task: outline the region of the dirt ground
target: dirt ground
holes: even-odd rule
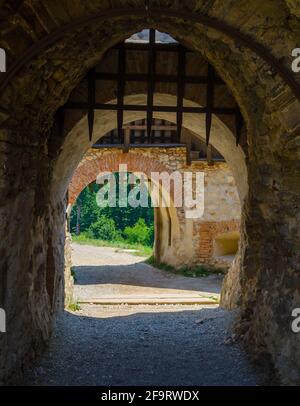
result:
[[[73,244],[72,257],[77,280],[75,286],[75,296],[79,301],[100,298],[141,298],[153,299],[172,298],[182,301],[183,297],[189,300],[203,298],[212,298],[219,299],[220,292],[222,281],[222,276],[212,275],[208,277],[198,278],[190,278],[183,276],[173,274],[153,267],[145,263],[145,258],[136,256],[130,253],[113,248],[88,246],[85,245]]]

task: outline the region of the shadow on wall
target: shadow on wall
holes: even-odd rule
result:
[[[237,254],[239,246],[240,237],[240,233],[238,231],[235,231],[231,232],[220,234],[215,238],[214,245],[214,255],[215,257],[226,256],[233,256]]]

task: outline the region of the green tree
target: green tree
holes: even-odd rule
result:
[[[151,230],[146,224],[144,219],[140,218],[136,223],[134,226],[125,228],[123,233],[126,240],[131,243],[139,243],[143,245],[149,245],[151,240]]]
[[[105,216],[101,216],[95,223],[91,224],[90,229],[89,227],[89,232],[94,238],[102,240],[112,241],[118,239],[120,239],[120,232],[117,231],[114,220],[106,217]]]
[[[133,208],[129,206],[125,207],[119,207],[118,174],[116,174],[117,192],[117,201],[116,207],[106,207],[102,208],[97,205],[96,196],[100,186],[95,183],[91,184],[82,191],[77,200],[71,212],[70,227],[72,233],[76,233],[78,219],[80,224],[80,232],[88,232],[96,238],[105,239],[102,237],[96,237],[96,235],[100,235],[97,230],[101,230],[100,222],[105,222],[105,226],[108,230],[108,226],[104,219],[109,219],[113,221],[117,234],[107,231],[107,235],[103,230],[103,235],[115,236],[110,239],[121,238],[120,235],[127,239],[127,234],[123,233],[127,227],[128,235],[131,234],[131,241],[136,240],[133,236],[129,229],[135,227],[139,220],[142,219],[147,228],[147,233],[144,225],[139,224],[134,230],[142,235],[143,233],[148,234],[147,244],[152,245],[153,243],[153,237],[154,211],[151,205],[150,195],[148,208],[139,207]],[[140,244],[147,240],[143,237],[137,239]],[[80,210],[78,214],[78,206],[80,206]],[[110,224],[110,228],[112,231],[112,227]],[[130,188],[128,185],[128,192]]]

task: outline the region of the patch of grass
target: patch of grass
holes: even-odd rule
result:
[[[71,276],[72,276],[75,283],[77,282],[77,277],[75,269],[76,268],[72,266],[71,269]]]
[[[186,266],[179,268],[175,268],[175,267],[162,262],[160,263],[156,261],[153,255],[152,256],[148,258],[145,262],[159,269],[178,274],[182,275],[186,277],[204,277],[208,276],[212,274],[220,273],[224,272],[220,269],[209,265]]]
[[[81,310],[81,308],[78,302],[77,301],[73,301],[68,305],[68,309],[74,312]]]
[[[72,235],[72,241],[83,245],[89,245],[101,247],[109,247],[121,249],[121,250],[128,249],[136,250],[131,253],[134,255],[140,256],[147,257],[151,255],[153,251],[152,247],[146,246],[139,244],[133,244],[127,243],[124,241],[109,241],[93,239],[83,235],[75,236],[77,235]]]
[[[219,298],[215,296],[209,296],[208,298],[216,302],[220,301],[219,300]]]
[[[152,254],[145,262],[147,262],[146,263],[155,267],[159,269],[171,272],[175,272],[178,273],[178,269],[177,271],[176,268],[172,266],[162,262],[158,263]]]
[[[198,265],[200,266],[190,267],[184,267],[180,269],[181,273],[185,276],[190,277],[202,277],[209,276],[211,273],[209,267],[202,265]]]

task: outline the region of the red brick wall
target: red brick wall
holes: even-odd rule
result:
[[[115,153],[108,154],[89,160],[85,157],[81,162],[74,174],[71,182],[69,186],[69,203],[74,204],[81,191],[89,184],[96,179],[99,174],[106,171],[115,172],[119,172],[119,165],[126,164],[129,172],[142,172],[149,176],[151,172],[158,172],[169,171],[162,163],[141,154],[133,153],[123,153],[120,150],[120,153],[113,152]]]

